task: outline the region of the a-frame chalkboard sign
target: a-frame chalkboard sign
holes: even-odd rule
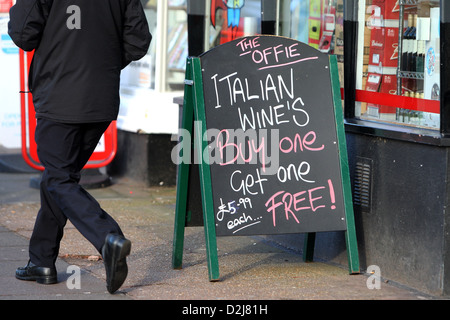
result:
[[[289,38],[274,36],[253,36],[238,39],[219,46],[197,57],[187,58],[183,112],[179,143],[176,153],[178,161],[177,194],[172,263],[174,269],[181,268],[184,242],[184,228],[191,225],[203,225],[205,233],[209,279],[214,281],[219,279],[219,271],[216,236],[299,233],[305,233],[304,260],[312,261],[316,232],[345,231],[349,270],[350,274],[359,273],[359,261],[354,221],[337,63],[336,57],[323,54],[307,45]]]

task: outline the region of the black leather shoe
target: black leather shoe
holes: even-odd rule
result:
[[[131,247],[131,242],[122,236],[114,234],[108,234],[105,239],[105,243],[102,248],[102,255],[106,271],[106,276],[107,288],[108,292],[112,294],[119,289],[127,277],[128,269],[126,261],[126,256],[130,255]]]
[[[20,267],[16,269],[16,275],[15,273],[16,278],[21,280],[36,281],[41,284],[53,284],[57,283],[57,272],[55,268],[39,267],[34,264],[30,261],[25,267]]]

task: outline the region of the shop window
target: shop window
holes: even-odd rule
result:
[[[147,55],[140,60],[131,63],[122,73],[122,85],[132,87],[153,89],[157,92],[166,92],[179,91],[183,89],[183,84],[185,68],[185,64],[188,53],[187,26],[187,8],[186,0],[141,0],[149,24],[149,28],[153,38]]]
[[[357,50],[355,118],[420,128],[439,130],[440,124],[440,7],[439,1],[399,0],[368,0],[359,2],[359,15],[364,15],[364,24],[359,23]]]
[[[344,12],[344,0],[280,0],[279,5],[276,29],[275,34],[292,38],[307,44],[317,49],[323,53],[336,55],[338,60],[339,74],[341,87],[343,87],[344,81],[344,70],[343,66],[344,56],[344,32],[343,28]]]
[[[354,78],[348,83],[355,96],[350,95],[352,101],[345,104],[347,108],[352,108],[350,113],[353,119],[425,129],[439,130],[440,126],[440,0],[355,0],[351,1],[335,0],[278,0],[275,34],[290,37],[309,44],[322,52],[337,55],[339,66],[341,87],[344,87],[344,6],[350,7],[355,4],[358,26],[354,37],[345,37],[353,41],[345,46],[357,53],[347,60],[346,76]]]
[[[441,17],[439,0],[258,0],[235,0],[231,1],[217,0],[193,1],[189,3],[201,3],[204,22],[204,32],[199,40],[204,43],[196,55],[215,46],[242,36],[262,33],[289,37],[306,43],[324,53],[336,55],[338,59],[339,74],[343,97],[345,92],[345,116],[348,121],[366,121],[372,124],[395,125],[398,131],[405,127],[439,131],[441,126],[441,85],[440,28]],[[348,14],[356,15],[349,20],[344,19],[344,11]],[[344,35],[344,24],[348,23],[347,28]],[[189,36],[198,37],[193,32]],[[354,21],[356,26],[352,31]],[[344,46],[348,52],[344,53]]]
[[[207,42],[206,49],[208,49],[243,36],[249,36],[261,33],[261,0],[206,0],[206,10],[210,17],[209,21],[207,21],[205,29]]]
[[[146,133],[178,133],[178,105],[174,104],[174,98],[182,96],[184,87],[185,69],[186,60],[188,53],[187,0],[141,0],[152,36],[152,40],[147,54],[140,60],[131,62],[121,73],[121,85],[120,92],[121,102],[117,125],[119,129],[133,132]]]
[[[343,56],[343,0],[285,0],[280,2],[280,12],[279,35],[286,36],[300,41],[306,43],[324,53],[333,54]]]

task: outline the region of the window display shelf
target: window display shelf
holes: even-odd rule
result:
[[[412,79],[423,80],[424,78],[424,72],[420,72],[404,71],[398,70],[397,77],[402,78]]]

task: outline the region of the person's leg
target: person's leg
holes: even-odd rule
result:
[[[41,207],[36,218],[32,235],[30,240],[29,251],[30,261],[37,266],[43,267],[54,268],[59,250],[60,242],[63,236],[64,227],[66,223],[67,219],[58,206],[56,206],[49,195],[47,189],[42,187],[42,182],[41,182],[40,196],[41,200]],[[44,171],[42,178],[43,182],[47,180],[46,176],[48,172]]]
[[[36,140],[38,147],[38,156],[45,169],[41,183],[41,209],[37,217],[34,230],[30,242],[30,259],[35,265],[51,267],[56,260],[65,224],[67,217],[85,238],[90,241],[100,253],[108,233],[123,235],[117,223],[102,209],[97,201],[78,184],[81,176],[80,172],[94,150],[102,134],[106,129],[109,123],[83,125],[59,123],[39,118],[36,130]]]

